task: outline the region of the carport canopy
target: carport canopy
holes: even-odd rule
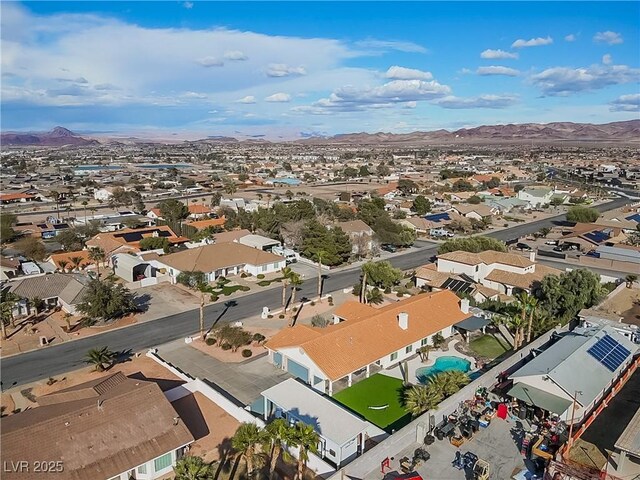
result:
[[[524,383],[516,383],[509,391],[507,395],[520,400],[528,404],[559,415],[563,414],[571,404],[571,401],[557,396]]]
[[[454,325],[456,328],[464,330],[469,332],[473,331],[480,330],[490,324],[490,320],[485,318],[474,315],[462,321],[457,323]]]

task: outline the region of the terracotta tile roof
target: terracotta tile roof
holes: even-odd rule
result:
[[[139,241],[143,238],[147,238],[151,236],[156,232],[173,244],[185,243],[190,240],[185,237],[176,235],[169,226],[164,225],[135,229],[127,228],[113,232],[104,233],[100,233],[86,242],[87,247],[92,248],[98,247],[103,249],[108,256],[111,253],[119,247],[124,246],[128,246],[135,250],[139,250]]]
[[[429,286],[439,288],[452,276],[448,273],[444,272],[439,272],[427,266],[417,269],[415,277],[426,281]]]
[[[241,229],[239,230],[235,230],[224,232],[219,233],[214,235],[213,237],[216,243],[220,243],[233,242],[238,240],[244,236],[252,234],[249,230],[245,229]]]
[[[35,197],[32,195],[27,194],[23,193],[6,193],[4,194],[0,194],[0,201],[7,201],[23,199],[31,199]]]
[[[27,461],[30,465],[43,460],[62,461],[65,469],[60,473],[46,473],[44,477],[62,480],[93,480],[110,478],[194,441],[193,436],[181,420],[160,389],[155,383],[127,378],[120,372],[55,393],[39,399],[41,406],[2,419],[2,460],[8,462]],[[42,478],[43,474],[32,471],[28,473],[3,472],[3,478],[26,480]]]
[[[379,310],[367,304],[365,304],[355,301],[349,301],[338,306],[333,314],[342,319],[350,319],[348,320],[359,319],[365,317],[370,316],[378,312]]]
[[[513,254],[489,250],[484,252],[476,253],[461,251],[456,251],[438,255],[438,259],[442,259],[469,265],[478,265],[482,263],[488,265],[497,263],[507,265],[524,268],[535,264],[527,258],[517,254]]]
[[[452,292],[446,290],[437,293],[421,294],[389,305],[379,309],[372,308],[372,314],[368,316],[351,318],[337,325],[330,325],[323,329],[312,329],[319,334],[313,337],[308,333],[290,333],[303,326],[296,326],[278,333],[266,343],[267,348],[274,349],[282,348],[280,337],[285,336],[289,339],[296,335],[300,335],[302,341],[293,343],[289,340],[287,347],[300,347],[328,378],[335,381],[408,345],[427,337],[469,317],[460,310],[458,297]],[[401,312],[407,312],[409,317],[407,330],[400,329],[396,315]],[[304,340],[303,334],[312,338]],[[361,312],[354,310],[356,316]]]
[[[221,268],[230,267],[247,264],[254,265],[261,265],[285,261],[283,257],[274,254],[233,242],[226,243],[217,243],[162,256],[158,260],[159,262],[174,268],[180,271],[192,271],[197,270],[205,272],[211,272]]]
[[[217,219],[213,219],[199,220],[188,223],[188,225],[193,227],[199,230],[204,229],[208,227],[218,226],[223,227],[226,220],[224,216]]]
[[[312,340],[322,335],[321,330],[305,325],[301,324],[291,328],[283,329],[275,336],[268,341],[268,347],[271,349],[276,349],[300,345],[304,343]]]
[[[21,266],[20,265],[20,261],[16,259],[3,256],[0,256],[0,265],[5,268],[12,269],[16,269]]]
[[[188,210],[190,214],[198,215],[199,214],[207,214],[211,212],[211,208],[204,205],[198,204],[192,204],[188,206]]]

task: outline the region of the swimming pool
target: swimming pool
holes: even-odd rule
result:
[[[444,356],[436,359],[435,364],[431,366],[418,368],[416,371],[416,377],[420,383],[426,383],[433,376],[443,372],[454,370],[460,371],[467,374],[471,368],[471,364],[468,360],[454,356]]]

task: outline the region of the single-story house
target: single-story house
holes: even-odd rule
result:
[[[116,253],[130,251],[136,252],[140,250],[139,245],[140,241],[146,238],[156,238],[154,237],[166,238],[170,244],[175,245],[186,243],[190,239],[175,234],[169,226],[158,226],[133,229],[128,228],[114,232],[101,233],[88,240],[85,245],[89,248],[101,248],[107,256]]]
[[[288,329],[282,330],[271,338],[265,345],[269,352],[269,360],[277,367],[285,370],[320,391],[332,395],[334,383],[344,379],[350,387],[354,377],[388,368],[416,354],[417,349],[430,343],[434,335],[439,333],[446,338],[450,336],[454,325],[470,316],[468,308],[463,312],[464,306],[453,292],[445,290],[437,293],[417,295],[380,308],[355,302],[347,302],[338,307],[334,313],[334,323],[324,328],[315,328],[300,324]]]
[[[51,307],[59,306],[65,311],[71,314],[76,313],[76,305],[82,302],[83,297],[86,292],[87,277],[77,274],[71,274],[54,273],[29,277],[13,282],[9,288],[10,291],[23,299],[32,300],[37,298],[43,300]],[[27,315],[31,313],[31,305],[24,301],[20,301],[16,306],[17,315]]]
[[[597,328],[578,328],[566,333],[552,345],[509,376],[514,384],[507,395],[530,406],[534,406],[557,415],[567,423],[580,423],[605,395],[632,361],[639,347],[609,326]],[[575,412],[572,406],[575,397],[576,404]]]
[[[65,270],[70,271],[78,268],[83,270],[94,262],[89,259],[89,250],[79,250],[81,251],[65,252],[50,255],[48,262],[57,270],[62,270],[62,265],[65,265]]]
[[[9,480],[36,479],[42,477],[63,480],[127,480],[132,478],[150,480],[162,477],[173,472],[173,466],[186,452],[186,448],[195,439],[156,383],[129,378],[119,372],[93,380],[38,398],[38,407],[26,410],[2,419],[2,460],[5,465],[20,465],[23,461],[31,468],[28,473],[17,468],[3,469],[3,478]],[[44,475],[33,470],[34,466],[46,462],[49,469]]]
[[[368,430],[372,425],[349,412],[339,405],[296,379],[290,378],[260,393],[264,402],[264,421],[274,418],[284,418],[292,425],[300,422],[313,426],[320,438],[318,449],[319,455],[335,464],[338,468],[364,452]]]
[[[277,255],[234,242],[207,245],[171,254],[160,256],[151,263],[157,268],[166,268],[173,282],[181,272],[201,271],[205,273],[208,282],[214,281],[220,277],[226,277],[245,272],[255,276],[259,274],[267,274],[277,272],[286,266],[286,259]]]
[[[157,277],[162,274],[156,266],[154,266],[153,261],[147,261],[138,256],[126,253],[120,253],[113,256],[111,260],[114,272],[117,276],[128,282],[133,282]],[[149,256],[157,257],[152,252]]]
[[[521,200],[526,201],[530,208],[538,208],[543,205],[547,205],[549,204],[554,193],[552,188],[546,187],[529,187],[521,190],[517,193],[517,198]]]
[[[448,210],[451,212],[456,213],[466,218],[472,219],[480,221],[486,218],[490,218],[495,215],[499,212],[499,210],[483,204],[473,205],[462,204],[458,204]]]
[[[0,256],[0,280],[3,281],[9,280],[16,277],[18,275],[20,268],[20,262],[18,259],[5,257],[6,256]]]

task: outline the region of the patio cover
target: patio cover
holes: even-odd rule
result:
[[[523,383],[517,383],[509,390],[508,395],[523,401],[529,405],[535,406],[547,411],[560,415],[564,413],[571,404],[571,401],[557,396],[531,386]]]
[[[462,329],[466,331],[474,331],[479,330],[486,326],[490,324],[490,320],[482,317],[476,316],[472,316],[460,322],[459,322],[454,325],[457,328]]]

